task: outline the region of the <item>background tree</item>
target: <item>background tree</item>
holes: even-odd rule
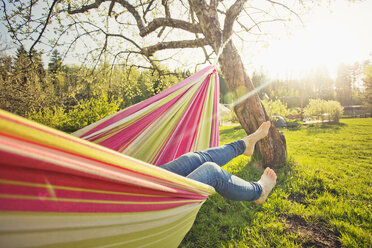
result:
[[[113,63],[123,60],[127,62],[134,61],[138,68],[151,68],[160,71],[157,61],[153,54],[169,49],[194,48],[200,48],[205,56],[205,62],[211,62],[212,57],[216,58],[216,54],[220,53],[218,60],[222,74],[229,89],[239,100],[235,106],[235,111],[242,126],[248,134],[253,132],[264,121],[269,119],[259,99],[258,94],[254,94],[248,98],[243,98],[246,94],[254,89],[237,48],[230,38],[234,35],[243,42],[248,38],[242,34],[253,35],[256,31],[261,32],[265,23],[279,22],[283,24],[294,16],[299,17],[289,6],[297,5],[297,0],[290,3],[267,0],[263,1],[251,2],[244,0],[224,1],[220,0],[158,1],[153,0],[141,1],[116,0],[74,1],[61,1],[55,0],[47,2],[35,0],[30,2],[16,1],[8,2],[1,0],[4,13],[4,20],[13,36],[14,40],[22,44],[26,40],[33,40],[31,51],[39,42],[48,43],[53,48],[65,44],[65,54],[75,47],[88,49],[84,60],[92,59],[98,63],[103,56],[111,56]],[[258,149],[261,154],[265,154],[264,159],[265,165],[277,164],[284,159],[286,150],[285,139],[273,126],[267,138],[258,144]],[[54,28],[47,29],[50,23],[54,24]],[[53,29],[54,34],[45,35]],[[42,15],[39,14],[41,9],[45,9]],[[146,58],[142,61],[139,57]]]
[[[334,83],[330,76],[328,71],[326,67],[324,66],[319,66],[312,72],[310,78],[310,82],[308,83],[314,87],[313,90],[314,93],[313,98],[321,98],[326,100],[330,100],[334,99]]]
[[[363,97],[363,104],[368,110],[371,114],[372,117],[372,65],[366,65],[364,69],[364,75],[365,75],[363,80],[364,82],[364,88],[365,86]]]
[[[40,54],[33,50],[30,55],[26,51],[23,47],[20,47],[13,62],[10,58],[5,57],[2,59],[1,74],[2,74],[1,81],[1,87],[0,98],[1,105],[5,110],[22,115],[32,106],[36,111],[50,104],[52,100],[50,97],[54,88],[50,86],[45,79],[46,73],[43,67]]]
[[[343,106],[347,106],[352,104],[352,80],[350,72],[350,66],[349,66],[345,64],[341,63],[338,67],[336,83],[336,93],[337,99]]]

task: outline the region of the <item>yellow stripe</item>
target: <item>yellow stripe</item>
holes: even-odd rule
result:
[[[18,195],[0,194],[0,198],[9,199],[16,199],[33,200],[54,201],[68,202],[89,203],[95,203],[112,204],[133,205],[148,205],[152,204],[157,205],[164,204],[185,203],[194,203],[204,201],[202,200],[187,200],[175,201],[153,202],[141,202],[127,201],[129,202],[123,201],[115,201],[95,200],[79,199],[48,197],[42,197],[32,196]]]
[[[0,184],[4,184],[15,185],[32,187],[47,188],[51,188],[51,187],[55,189],[66,190],[84,192],[101,193],[106,194],[121,195],[136,196],[157,197],[168,197],[166,196],[158,195],[140,194],[130,193],[118,192],[101,190],[97,190],[81,188],[70,187],[46,184],[40,184],[36,183],[24,182],[10,180],[6,180],[0,179]]]

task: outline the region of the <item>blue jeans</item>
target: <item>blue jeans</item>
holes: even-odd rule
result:
[[[236,176],[232,175],[221,168],[224,165],[234,158],[240,155],[245,151],[246,147],[243,140],[239,140],[216,148],[211,148],[201,152],[193,152],[185,154],[174,160],[160,166],[162,168],[177,174],[209,185],[215,188],[215,189],[219,194],[228,199],[238,201],[253,201],[258,199],[262,193],[262,189],[261,185],[255,182],[248,182]]]

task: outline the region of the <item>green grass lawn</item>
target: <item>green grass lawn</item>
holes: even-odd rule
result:
[[[180,247],[342,247],[372,247],[372,177],[371,173],[372,163],[372,118],[366,119],[344,119],[337,125],[316,125],[302,128],[298,130],[283,130],[287,140],[288,156],[286,164],[278,172],[278,182],[272,193],[263,205],[259,205],[249,202],[237,202],[226,200],[217,194],[210,197],[203,206],[200,211],[193,227],[185,238]],[[263,171],[254,167],[254,161],[241,155],[223,168],[247,180],[254,181],[258,180]],[[222,144],[244,137],[244,132],[240,127],[220,127],[220,139]]]

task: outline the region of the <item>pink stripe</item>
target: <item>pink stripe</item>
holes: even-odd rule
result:
[[[200,87],[185,111],[182,116],[176,127],[166,143],[162,148],[162,153],[158,154],[158,156],[154,162],[155,165],[161,165],[173,160],[181,155],[191,151],[192,142],[195,138],[198,128],[203,105],[209,82],[209,77],[208,75]]]
[[[85,189],[109,191],[116,192],[160,196],[166,196],[172,198],[176,197],[179,198],[181,197],[187,199],[206,199],[206,196],[201,196],[192,192],[181,194],[178,192],[173,193],[156,190],[151,189],[125,183],[118,184],[105,181],[103,181],[66,174],[29,169],[3,165],[0,164],[0,179],[38,184],[47,184],[53,186],[61,186]],[[24,194],[21,190],[19,194]],[[4,186],[0,186],[1,189]]]
[[[67,202],[51,201],[43,200],[43,198],[36,200],[12,199],[0,198],[0,211],[10,211],[45,212],[77,213],[121,213],[138,212],[155,211],[171,209],[176,207],[191,204],[189,203],[179,203],[157,204],[133,204],[129,205],[121,204],[90,203]]]
[[[212,72],[215,76],[215,80],[214,85],[215,89],[214,93],[213,110],[212,123],[211,142],[210,141],[211,147],[218,147],[219,145],[219,126],[218,111],[219,97],[220,91],[219,78],[216,69]]]
[[[213,66],[209,66],[196,73],[182,81],[171,87],[152,97],[146,100],[128,108],[123,110],[116,115],[95,127],[79,137],[83,138],[112,124],[121,120],[126,117],[131,115],[148,106],[153,103],[158,101],[163,98],[176,91],[191,83],[195,82],[198,78],[203,76],[206,73],[211,70]]]

